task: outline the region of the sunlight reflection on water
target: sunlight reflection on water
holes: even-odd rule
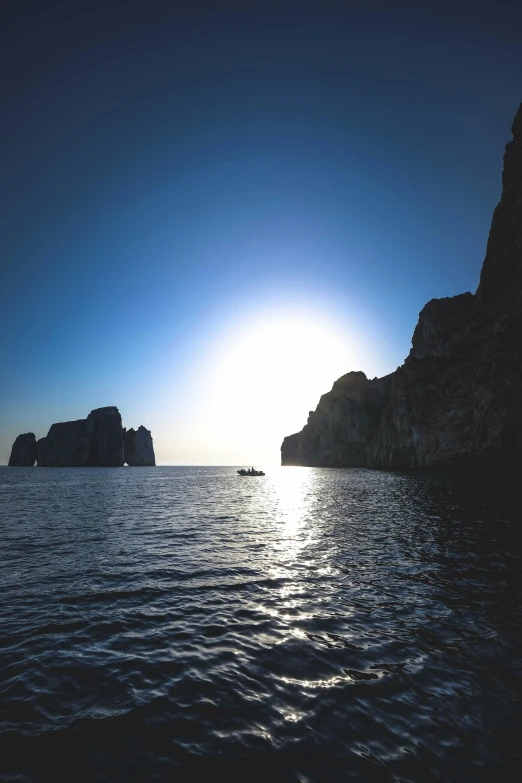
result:
[[[293,555],[297,556],[298,551],[306,545],[307,536],[313,535],[313,527],[312,510],[314,502],[314,475],[310,469],[290,468],[275,472],[274,489],[277,498],[276,504],[278,519],[282,523],[280,545],[282,555],[291,559]]]

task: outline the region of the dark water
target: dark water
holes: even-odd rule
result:
[[[154,781],[158,780],[317,781],[512,781],[520,761],[520,552],[516,529],[521,510],[498,490],[444,475],[385,473],[361,470],[273,469],[265,478],[240,478],[229,468],[84,469],[0,469],[0,767],[5,781]]]

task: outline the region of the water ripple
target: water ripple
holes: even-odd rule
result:
[[[229,468],[83,469],[1,469],[0,474],[0,779],[7,781],[144,781],[220,777],[240,781],[356,781],[482,783],[513,780],[519,766],[521,613],[518,509],[496,489],[444,474],[386,473],[363,470],[276,469],[260,480],[241,479]]]

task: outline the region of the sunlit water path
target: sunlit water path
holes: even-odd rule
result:
[[[199,774],[247,781],[505,781],[513,779],[520,762],[520,553],[517,531],[519,511],[499,492],[467,479],[434,474],[292,468],[275,468],[262,478],[239,478],[233,468],[0,469],[0,779],[8,781],[118,781],[185,780]]]

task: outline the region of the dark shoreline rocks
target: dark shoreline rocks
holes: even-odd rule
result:
[[[36,461],[38,467],[122,467],[126,462],[130,465],[155,465],[155,455],[150,431],[141,426],[137,432],[130,430],[136,437],[127,438],[130,453],[125,453],[125,431],[122,426],[122,419],[117,407],[109,406],[92,410],[85,419],[52,424],[47,435],[36,442],[33,432],[18,436],[14,444],[9,462],[10,466],[33,466]]]
[[[413,335],[411,351],[404,364],[386,378],[370,380],[362,373],[349,373],[334,383],[332,390],[323,396],[302,431],[285,438],[281,448],[282,464],[332,467],[349,466],[380,468],[462,468],[522,466],[522,104],[512,125],[513,139],[506,147],[502,180],[503,188],[500,202],[495,209],[477,293],[429,301],[421,312]]]

